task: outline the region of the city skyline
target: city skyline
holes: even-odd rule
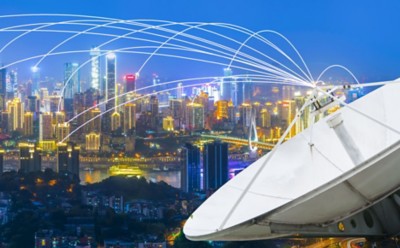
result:
[[[232,23],[256,31],[267,29],[277,30],[289,38],[302,53],[309,65],[311,70],[314,75],[328,65],[333,64],[342,64],[351,69],[361,81],[366,82],[391,79],[400,76],[396,69],[400,67],[399,57],[400,51],[393,39],[385,39],[395,34],[397,22],[392,19],[400,5],[394,1],[386,1],[382,3],[377,3],[373,1],[354,1],[350,3],[345,1],[332,3],[325,2],[313,3],[309,1],[298,3],[287,1],[274,2],[266,1],[255,1],[251,4],[241,6],[239,14],[231,15],[239,7],[239,2],[235,1],[227,3],[222,1],[217,3],[184,3],[184,1],[170,1],[166,7],[164,2],[141,2],[135,3],[135,8],[131,11],[125,7],[130,5],[127,1],[118,1],[114,3],[103,1],[97,6],[76,1],[54,4],[43,1],[32,3],[20,3],[13,1],[3,1],[2,6],[3,14],[24,13],[62,13],[85,14],[126,19],[162,19],[176,21],[192,21]],[[178,74],[172,65],[162,66],[156,64],[146,73],[150,74],[156,72],[165,77],[170,78]],[[69,61],[63,61],[58,65],[54,63],[42,67],[43,74],[61,79],[63,63]],[[129,74],[140,66],[140,61],[131,61],[131,67],[121,69],[121,75]],[[347,75],[331,72],[340,79],[348,79]],[[7,63],[10,57],[5,57],[0,54],[0,62]],[[96,45],[88,41],[87,49]],[[24,51],[23,47],[13,53],[17,53]],[[21,72],[30,66],[18,68]],[[34,37],[32,42],[41,45]],[[187,77],[186,74],[179,77]]]

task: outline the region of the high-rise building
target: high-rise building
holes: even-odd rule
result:
[[[245,103],[240,106],[240,117],[242,122],[242,126],[245,127],[250,127],[251,123],[252,111],[252,105],[248,104],[249,103]]]
[[[98,91],[100,91],[100,52],[99,48],[95,47],[97,48],[93,48],[90,50],[91,62],[91,87]]]
[[[124,127],[124,130],[123,130],[125,134],[131,134],[135,128],[136,126],[136,105],[133,103],[128,103],[124,105],[124,110],[123,115],[124,119],[123,123]]]
[[[17,82],[17,75],[18,75],[16,70],[11,70],[8,75],[8,77],[6,81],[6,99],[9,100],[10,100],[17,96],[14,91],[15,91],[18,85]]]
[[[244,94],[245,92],[245,88],[244,90],[245,85],[243,81],[238,81],[236,84],[236,92],[235,90],[236,96],[236,106],[239,106],[245,102],[245,98]]]
[[[48,97],[49,103],[49,108],[48,110],[46,109],[48,112],[55,112],[59,111],[59,106],[62,111],[64,108],[64,101],[62,101],[61,100],[62,100],[61,96],[57,95],[52,95]],[[73,103],[72,101],[67,103],[70,104],[69,109]],[[62,104],[59,104],[60,102],[61,101],[61,103]]]
[[[180,84],[179,82],[176,90],[177,91],[176,98],[178,99],[182,99],[183,97],[183,85],[180,81]]]
[[[4,149],[0,149],[0,174],[4,172],[4,155],[5,151]]]
[[[90,119],[93,119],[93,121],[89,124],[91,128],[91,131],[98,132],[100,133],[101,131],[101,112],[99,108],[95,108],[90,111]],[[88,121],[87,119],[86,121]]]
[[[90,132],[92,133],[87,134],[85,138],[86,138],[86,147],[85,145],[86,151],[91,152],[98,152],[100,149],[100,144],[101,146],[100,139],[100,133],[94,132]]]
[[[116,55],[113,53],[109,53],[106,57],[106,85],[104,94],[106,103],[106,111],[108,111],[103,116],[103,126],[102,130],[107,133],[110,133],[112,130],[111,124],[112,122],[112,115],[114,111],[117,101],[116,94],[115,96],[116,90]]]
[[[41,170],[41,159],[42,161],[41,154],[41,149],[34,144],[32,143],[21,143],[19,144],[20,154],[20,170],[23,172],[27,173]]]
[[[228,143],[223,143],[219,141],[215,141],[215,142],[204,145],[203,156],[203,184],[204,190],[216,190],[221,186],[228,181]]]
[[[41,113],[39,119],[39,141],[54,139],[54,128],[52,119],[53,119],[52,113],[48,112],[43,112],[45,113]]]
[[[129,74],[124,76],[125,86],[125,90],[126,94],[128,92],[134,92],[136,89],[136,79],[135,75]]]
[[[185,122],[189,130],[196,130],[203,129],[204,127],[204,109],[203,105],[196,103],[190,103],[186,105],[187,110],[186,108]]]
[[[228,117],[228,101],[222,100],[216,102],[216,110],[215,114],[217,119],[219,120],[223,119],[227,119]]]
[[[65,138],[69,135],[70,131],[70,124],[67,122],[63,122],[65,123],[60,123],[56,124],[55,128],[56,138],[58,142],[64,142],[69,140],[68,138],[64,141]]]
[[[69,63],[65,63],[64,80],[64,88],[65,86],[64,93],[64,99],[73,99],[73,97],[76,93],[80,93],[81,91],[80,78],[79,64],[78,63],[74,63],[68,62]]]
[[[221,83],[221,92],[222,100],[224,100],[228,101],[232,100],[233,82],[232,74],[232,70],[229,68],[225,68],[224,71],[224,78]]]
[[[73,63],[67,62],[69,63],[65,63],[64,80],[64,88],[65,86],[63,99],[64,105],[64,109],[69,120],[74,114],[74,95],[78,93],[80,93],[80,79],[79,64],[77,63]]]
[[[0,149],[0,174],[4,172],[4,151],[5,153],[4,149]]]
[[[21,102],[19,98],[14,98],[13,101],[9,101],[8,103],[7,110],[8,108],[9,118],[8,123],[9,123],[8,127],[9,131],[17,131],[15,130],[22,131],[23,129],[23,125],[24,119],[23,114],[24,116],[24,106],[22,102]]]
[[[106,109],[109,109],[115,107],[116,101],[115,97],[116,87],[116,55],[113,53],[109,53],[106,57],[106,86],[104,96],[105,94],[105,100],[108,101],[106,105],[107,105]],[[109,101],[108,102],[109,99],[113,99]]]
[[[200,172],[200,149],[192,144],[187,143],[183,147],[181,151],[181,169],[182,167],[181,176],[181,189],[185,192],[194,192],[200,190],[200,179],[201,181]]]
[[[38,96],[28,96],[27,101],[27,105],[26,110],[31,112],[35,113],[39,112],[40,108],[40,100],[36,97]]]
[[[121,117],[119,113],[118,112],[114,112],[111,117],[111,131],[115,131],[121,127]]]
[[[60,124],[65,122],[65,113],[61,111],[59,111],[55,113],[54,123],[52,124]]]
[[[32,112],[25,112],[24,117],[23,127],[24,135],[27,136],[32,136],[34,132],[33,125],[33,116],[34,116]]]
[[[57,146],[57,153],[58,157],[57,170],[60,173],[70,173],[78,177],[79,177],[79,168],[80,164],[79,160],[80,148],[72,143],[58,143]]]
[[[268,108],[263,108],[260,113],[261,125],[259,125],[263,128],[270,128],[271,126],[271,116],[267,109]]]
[[[40,78],[40,74],[39,67],[35,66],[33,66],[32,68],[31,66],[32,78],[32,85],[31,94],[34,95],[38,92],[39,92],[40,87],[39,82]]]

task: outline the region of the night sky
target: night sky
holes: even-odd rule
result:
[[[266,29],[273,29],[282,33],[292,41],[302,54],[309,66],[313,75],[317,76],[322,69],[331,64],[341,64],[351,69],[358,78],[363,82],[394,79],[400,76],[400,44],[399,40],[400,20],[400,1],[395,0],[379,1],[350,1],[346,0],[334,1],[298,1],[278,0],[274,1],[266,0],[203,0],[199,1],[187,0],[145,0],[141,1],[129,0],[71,0],[67,1],[41,0],[34,1],[20,0],[2,0],[0,4],[0,15],[19,13],[61,13],[94,15],[125,19],[149,18],[177,21],[223,22],[239,25],[255,31]],[[172,77],[185,70],[178,66],[170,66],[163,69],[154,65],[155,70],[166,76]],[[51,69],[44,72],[50,75],[61,78],[62,65],[60,61],[59,69]],[[25,46],[15,51],[16,54],[27,51],[31,46]],[[12,58],[8,55],[0,58],[2,63],[7,63]],[[43,40],[39,42],[31,41],[41,47]],[[121,69],[123,73],[128,73],[130,69]],[[12,20],[7,20],[7,25],[13,25]],[[0,20],[0,24],[4,26],[4,20]],[[55,66],[53,62],[48,68]],[[343,74],[338,74],[339,79]]]

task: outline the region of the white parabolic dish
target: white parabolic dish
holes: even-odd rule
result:
[[[328,116],[314,124],[312,131],[312,146],[310,146],[310,127],[281,145],[267,162],[256,178],[256,173],[268,158],[268,153],[224,185],[201,205],[186,222],[183,231],[190,240],[240,240],[263,239],[294,235],[293,231],[275,233],[270,227],[274,224],[281,224],[286,226],[319,225],[333,223],[350,216],[370,206],[398,189],[400,184],[400,131],[400,114],[399,110],[400,86],[398,81],[393,81],[361,98],[342,108],[332,115],[341,115],[343,127],[359,153],[360,162],[355,165],[352,153],[337,133],[327,123],[333,116]],[[355,109],[378,121],[374,121],[349,108]],[[238,200],[251,181],[251,186],[242,198]],[[256,224],[262,221],[262,225]]]

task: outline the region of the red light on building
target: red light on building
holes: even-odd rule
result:
[[[126,75],[124,76],[125,80],[135,80],[135,75]]]
[[[124,76],[124,80],[126,84],[126,92],[130,92],[135,90],[135,82],[136,78],[135,75],[131,74],[129,74]]]

